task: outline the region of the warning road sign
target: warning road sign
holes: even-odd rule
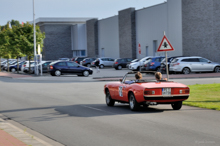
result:
[[[166,36],[164,34],[164,36],[161,42],[159,48],[158,46],[157,52],[168,51],[174,51],[174,49],[171,44],[168,40]]]

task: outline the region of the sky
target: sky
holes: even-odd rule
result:
[[[102,19],[117,15],[118,15],[118,11],[128,8],[133,7],[137,10],[159,4],[164,2],[167,0],[34,0],[35,15],[35,19],[42,17],[87,17]],[[0,25],[5,25],[9,21],[13,19],[17,20],[21,23],[22,22],[33,21],[33,0],[0,0]]]

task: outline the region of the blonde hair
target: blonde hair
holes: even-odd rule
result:
[[[155,75],[156,80],[161,80],[162,78],[162,74],[160,72],[156,72]]]
[[[142,74],[139,72],[138,71],[135,75],[136,80],[137,79],[141,79],[142,78]]]

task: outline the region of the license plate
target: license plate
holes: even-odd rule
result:
[[[162,88],[162,95],[171,95],[171,88]]]

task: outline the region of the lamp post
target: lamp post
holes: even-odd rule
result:
[[[34,32],[34,59],[35,65],[34,70],[36,75],[38,75],[37,63],[36,65],[37,62],[36,51],[36,36],[35,23],[35,13],[34,4],[34,0],[33,1],[33,18]]]

